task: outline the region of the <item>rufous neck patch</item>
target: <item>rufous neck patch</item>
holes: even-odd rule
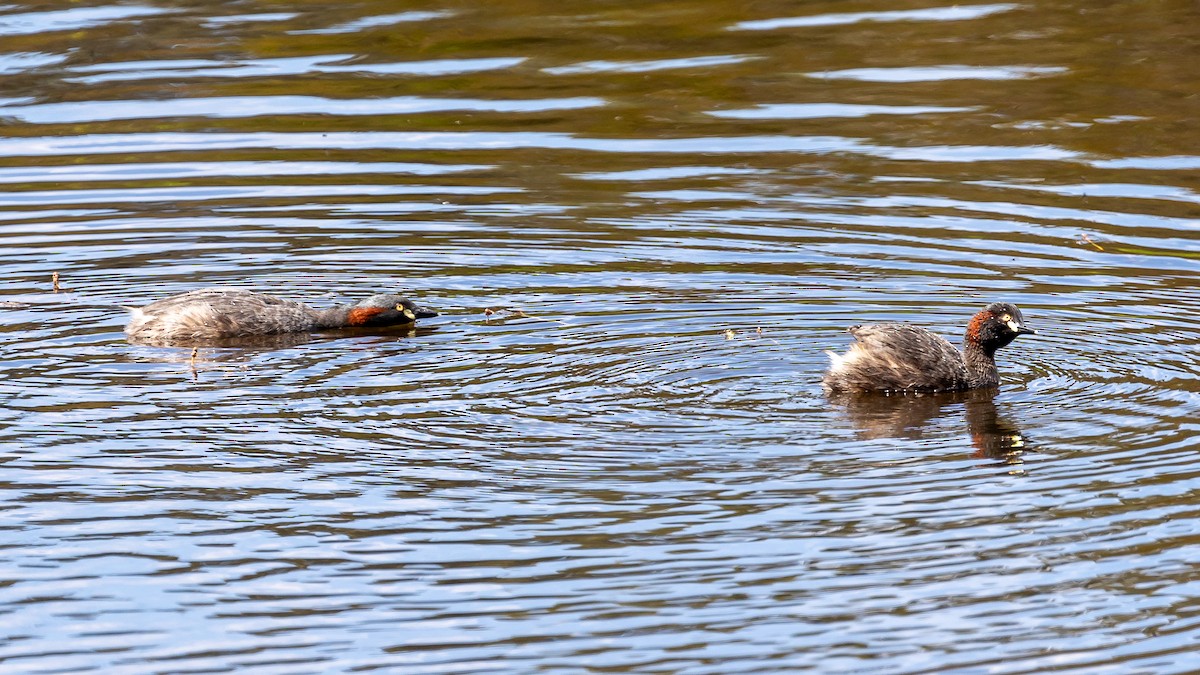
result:
[[[978,343],[981,339],[981,330],[984,323],[996,316],[993,313],[985,310],[978,313],[973,317],[967,329],[966,335],[966,339],[971,342]]]
[[[370,307],[356,308],[350,310],[347,316],[347,324],[353,326],[361,326],[366,325],[376,316],[384,312],[384,308]]]

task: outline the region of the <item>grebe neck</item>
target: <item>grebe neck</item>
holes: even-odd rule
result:
[[[995,349],[988,350],[977,341],[968,338],[964,342],[963,357],[970,386],[974,388],[999,386],[1000,382],[998,371],[994,358]]]
[[[349,315],[354,305],[341,305],[322,310],[313,310],[313,316],[315,327],[327,329],[338,328],[344,328],[350,324]]]

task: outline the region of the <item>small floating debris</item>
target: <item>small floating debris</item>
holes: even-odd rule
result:
[[[778,341],[773,338],[764,335],[763,329],[760,325],[752,329],[744,329],[748,332],[752,332],[752,334],[739,338],[739,334],[737,330],[731,328],[723,330],[722,334],[727,341],[741,339],[747,341],[756,341],[762,339],[766,339],[776,345],[781,345]]]
[[[1082,244],[1089,244],[1099,251],[1104,251],[1104,248],[1094,241],[1086,232],[1085,232],[1080,234],[1080,237],[1077,243]]]
[[[68,292],[74,290],[60,286],[60,272],[54,271],[51,276],[52,286],[53,293]]]
[[[565,325],[571,325],[567,322],[562,320],[532,315],[527,313],[520,309],[512,308],[507,308],[494,310],[491,308],[485,308],[484,313],[485,321],[488,321],[502,311],[506,313],[505,318],[519,319],[524,318],[542,321],[554,322]]]

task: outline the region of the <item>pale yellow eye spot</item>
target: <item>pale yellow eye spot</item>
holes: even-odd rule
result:
[[[1005,314],[1001,316],[1001,321],[1005,323],[1011,323],[1012,319],[1011,315],[1007,314]]]
[[[405,311],[405,307],[401,304],[397,304],[394,309],[401,312]]]

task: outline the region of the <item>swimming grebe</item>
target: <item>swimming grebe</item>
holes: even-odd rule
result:
[[[905,391],[939,392],[998,386],[999,377],[994,358],[995,352],[1013,341],[1017,336],[1036,333],[1026,327],[1020,309],[1009,303],[992,303],[974,316],[967,328],[961,353],[945,339],[922,328],[900,323],[854,326],[848,330],[857,339],[844,355],[827,352],[833,362],[823,381],[825,388],[832,392]]]
[[[129,338],[149,342],[216,339],[304,332],[353,327],[378,327],[414,324],[416,319],[437,316],[436,312],[417,306],[401,296],[384,294],[374,295],[353,305],[336,306],[325,310],[318,310],[298,302],[238,289],[205,288],[166,298],[140,308],[129,308],[132,315],[125,331]]]

